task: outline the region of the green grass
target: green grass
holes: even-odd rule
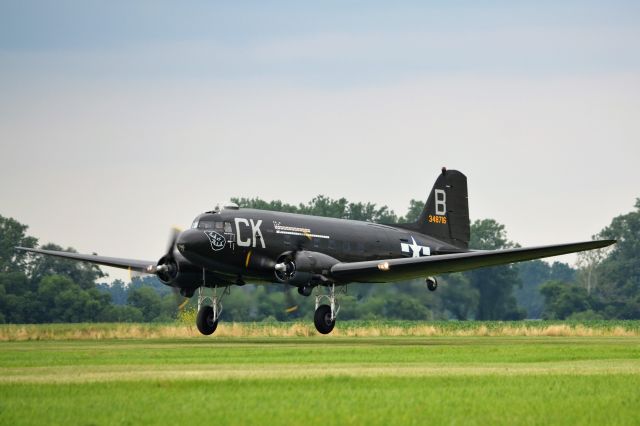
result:
[[[65,340],[0,342],[0,424],[197,424],[201,423],[228,424],[469,424],[637,424],[640,417],[640,336],[618,337],[380,337],[372,338],[330,337],[304,338],[298,337],[222,338]]]

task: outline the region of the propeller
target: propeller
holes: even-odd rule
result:
[[[162,281],[169,284],[177,275],[178,271],[178,266],[174,256],[174,252],[177,239],[182,229],[174,226],[171,229],[165,254],[160,258],[156,265],[149,265],[144,272],[136,271],[129,269],[129,277],[131,281],[135,278],[148,274],[155,275]],[[184,297],[180,294],[179,287],[171,286],[178,308],[178,310],[182,310],[186,305],[190,299]]]
[[[282,278],[287,278],[295,274],[296,268],[295,260],[299,252],[304,250],[304,244],[308,241],[312,240],[311,234],[305,233],[304,238],[301,237],[296,240],[296,245],[294,249],[281,258],[279,263],[274,266],[276,273]],[[282,283],[285,285],[285,298],[287,306],[284,313],[291,314],[297,311],[299,307],[292,293],[292,286],[286,283]]]
[[[160,258],[155,268],[151,268],[153,273],[155,273],[162,281],[169,282],[176,277],[178,270],[178,266],[173,254],[175,248],[175,244],[180,233],[180,229],[174,226],[171,231],[168,245],[164,256]]]
[[[299,251],[304,251],[304,245],[307,240],[310,241],[312,240],[311,234],[305,233],[306,240],[301,237],[296,240],[295,248],[280,257],[274,267],[277,276],[283,281],[291,277],[295,274],[296,268],[295,260]]]
[[[176,277],[178,270],[177,261],[175,261],[174,252],[177,239],[182,229],[174,226],[171,230],[165,255],[160,259],[156,268],[156,275],[169,281]],[[171,286],[178,309],[181,312],[190,299],[181,295],[178,287]]]

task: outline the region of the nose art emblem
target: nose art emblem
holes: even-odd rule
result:
[[[222,235],[214,231],[204,231],[205,234],[208,238],[211,244],[212,250],[217,251],[222,250],[224,247],[226,243],[226,238]]]

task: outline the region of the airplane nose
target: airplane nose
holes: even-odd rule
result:
[[[190,252],[202,251],[202,248],[206,247],[209,243],[209,239],[203,230],[188,229],[180,233],[178,237],[176,242],[176,246],[179,251],[183,255]]]

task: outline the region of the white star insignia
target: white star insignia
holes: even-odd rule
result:
[[[413,244],[409,245],[410,248],[412,252],[412,257],[416,258],[421,256],[420,255],[422,247],[419,245],[417,243],[413,237],[411,237]]]

